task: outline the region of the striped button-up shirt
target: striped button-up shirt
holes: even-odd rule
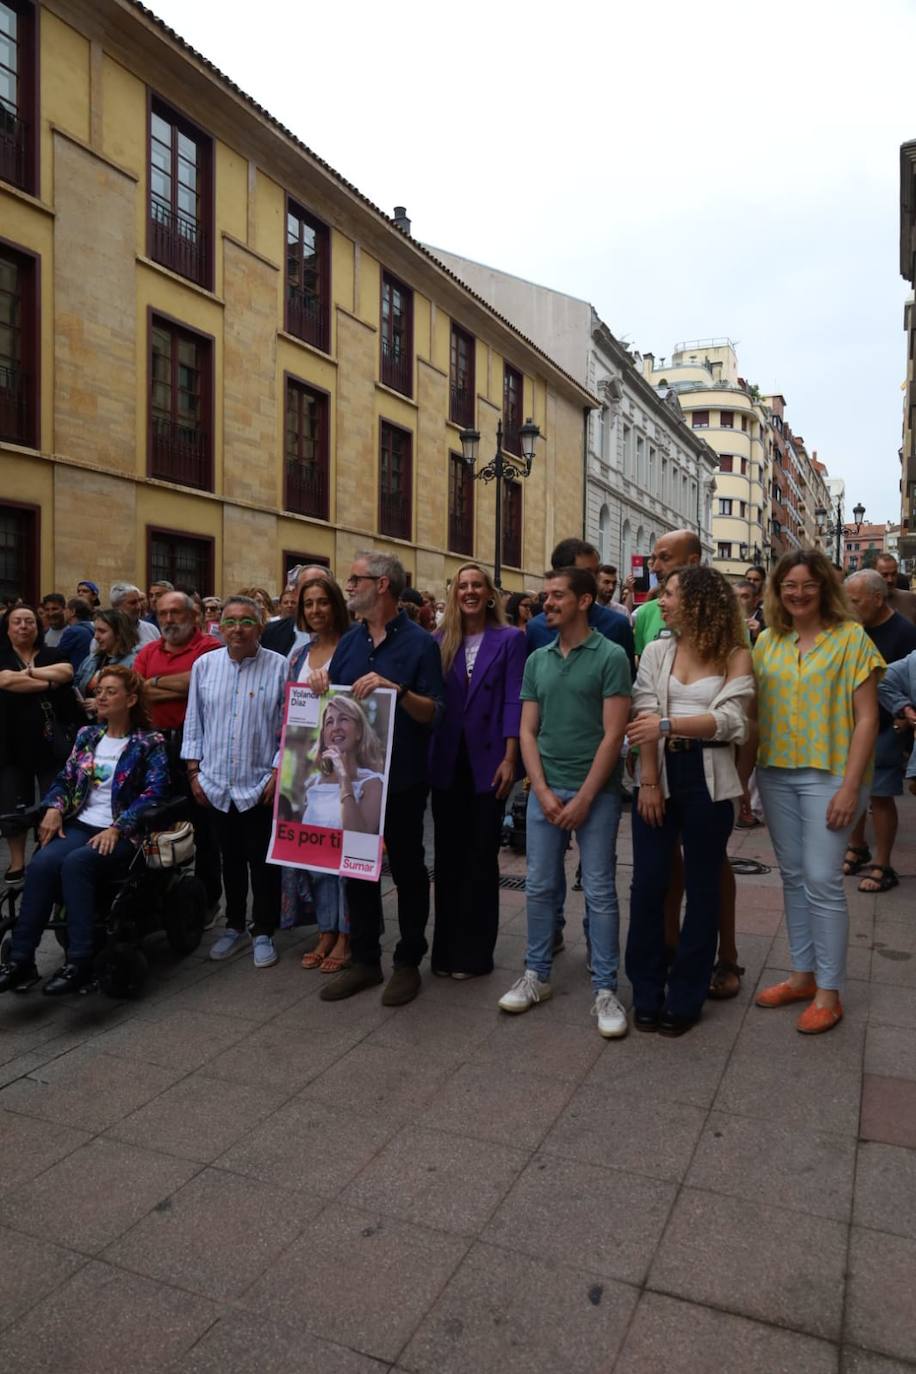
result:
[[[232,802],[242,812],[258,804],[277,760],[289,664],[285,657],[259,646],[255,655],[234,662],[225,647],[202,656],[193,664],[180,756],[200,761],[199,781],[211,805],[227,813]]]

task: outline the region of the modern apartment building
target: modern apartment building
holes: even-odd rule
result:
[[[639,355],[619,342],[589,302],[437,248],[430,249],[437,258],[542,348],[601,401],[590,417],[584,455],[585,499],[582,520],[586,536],[600,551],[603,560],[629,570],[632,555],[649,553],[657,536],[677,528],[689,528],[699,535],[707,557],[712,555],[712,495],[718,460],[702,435],[692,430],[676,396],[646,380]]]
[[[169,577],[221,592],[256,582],[277,589],[291,563],[313,560],[344,570],[354,550],[367,544],[398,552],[416,583],[440,589],[465,556],[492,561],[496,542],[494,485],[475,482],[460,457],[462,428],[477,427],[483,464],[494,453],[498,420],[509,459],[521,459],[521,428],[530,416],[541,431],[530,478],[504,484],[501,548],[507,586],[521,588],[541,576],[556,537],[582,528],[584,417],[597,402],[590,392],[411,238],[405,215],[389,218],[147,10],[130,0],[0,1],[0,591],[29,595],[74,588],[78,578]]]

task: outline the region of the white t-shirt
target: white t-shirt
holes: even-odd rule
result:
[[[467,676],[470,678],[473,672],[477,656],[484,637],[484,631],[479,633],[465,636],[463,641],[465,654]]]
[[[118,761],[128,742],[128,737],[113,739],[106,734],[99,739],[94,752],[94,764],[89,797],[77,818],[86,825],[102,828],[110,827],[113,822],[111,803],[112,784]]]

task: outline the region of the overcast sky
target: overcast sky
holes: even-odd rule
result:
[[[566,0],[560,5],[473,0],[449,6],[403,0],[396,6],[354,0],[335,6],[260,0],[255,8],[232,0],[154,0],[152,9],[384,210],[405,204],[418,238],[592,301],[613,332],[642,350],[669,357],[676,341],[723,334],[737,342],[742,376],[787,398],[789,424],[847,484],[847,511],[860,499],[870,520],[898,519],[906,287],[899,275],[899,144],[916,136],[916,0],[766,0],[735,4]]]

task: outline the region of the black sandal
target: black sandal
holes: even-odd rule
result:
[[[892,866],[883,866],[876,863],[867,865],[871,872],[864,875],[858,887],[858,891],[868,895],[873,895],[887,891],[899,885],[899,878]],[[863,882],[871,882],[877,885],[872,887],[863,887]],[[880,877],[873,876],[880,873]]]
[[[861,846],[856,846],[849,844],[846,849],[843,864],[843,876],[853,876],[871,862],[871,852],[867,845]],[[851,854],[857,856],[852,859],[845,857]]]
[[[709,1000],[730,1000],[737,996],[741,989],[741,979],[745,972],[745,968],[733,962],[720,960],[715,965],[711,976],[708,994]],[[726,980],[733,975],[738,978],[738,984],[736,988],[729,990],[726,985]]]

